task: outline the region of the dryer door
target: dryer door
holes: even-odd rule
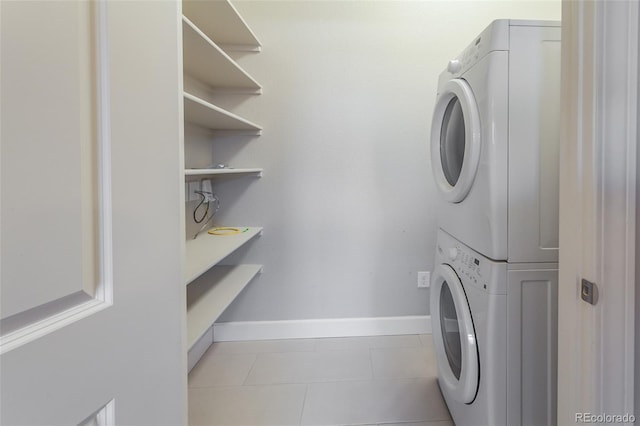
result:
[[[476,338],[471,314],[464,289],[460,280],[455,272],[449,265],[443,264],[437,266],[434,272],[434,279],[431,292],[431,305],[432,330],[438,366],[440,385],[459,402],[467,404],[472,403],[476,396],[479,382],[479,361]]]
[[[473,184],[478,166],[481,146],[480,121],[477,105],[472,91],[468,83],[462,79],[452,79],[446,83],[437,99],[432,121],[431,132],[431,158],[433,171],[437,186],[445,200],[454,203],[461,202],[467,195]]]

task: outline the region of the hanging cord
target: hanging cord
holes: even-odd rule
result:
[[[199,203],[195,208],[193,212],[193,218],[194,222],[199,224],[200,223],[207,217],[209,211],[210,205],[210,201],[207,200],[207,197],[203,191],[202,191],[196,190],[198,191],[193,191],[199,195],[200,195],[201,199]],[[204,212],[201,218],[199,219],[196,217],[198,209],[205,204],[205,208],[206,207]]]
[[[217,195],[211,192],[205,191],[194,191],[202,197],[202,199],[198,205],[194,210],[193,215],[194,221],[199,224],[199,223],[203,223],[201,227],[195,234],[193,238],[194,239],[202,232],[220,208],[220,201]],[[196,216],[196,211],[204,204],[206,204],[204,215],[198,220]],[[211,214],[207,217],[208,214],[211,209],[211,204],[213,201],[213,208]],[[208,196],[212,197],[212,201],[208,200]]]

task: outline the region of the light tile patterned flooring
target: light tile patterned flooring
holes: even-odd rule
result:
[[[214,343],[189,375],[189,425],[259,426],[317,425],[453,426],[452,421],[437,386],[435,356],[430,335],[405,335],[401,336],[387,336]]]

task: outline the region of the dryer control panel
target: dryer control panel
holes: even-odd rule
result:
[[[493,22],[466,48],[455,58],[449,61],[447,68],[448,73],[455,77],[461,74],[470,68],[482,58],[492,51],[501,50],[505,51],[509,49],[509,40],[508,36],[509,20],[502,19]]]

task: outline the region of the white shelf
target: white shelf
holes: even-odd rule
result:
[[[209,1],[195,0],[183,0],[183,13],[189,19],[205,33],[209,38],[222,47],[228,50],[241,50],[260,51],[260,43],[255,35],[251,30],[232,4],[226,0],[213,0]]]
[[[257,235],[262,231],[262,227],[249,227],[247,231],[232,235],[211,235],[205,232],[201,233],[196,239],[189,239],[186,243],[186,250],[185,273],[184,279],[186,284],[190,283],[208,270],[234,251],[246,243]],[[243,230],[248,227],[237,227]]]
[[[249,91],[257,94],[261,93],[261,86],[241,68],[219,47],[187,18],[183,16],[183,59],[184,73],[216,89],[220,88]]]
[[[225,169],[185,169],[185,176],[228,176],[230,177],[236,175],[241,176],[252,175],[256,175],[260,178],[263,171],[263,168],[243,168],[241,169],[227,168]]]
[[[261,127],[253,123],[201,99],[184,91],[184,113],[185,121],[215,130],[231,130],[254,131],[260,135]]]
[[[187,287],[187,343],[189,350],[194,345],[253,278],[261,271],[262,265],[239,265],[235,266],[216,266],[207,274]]]

